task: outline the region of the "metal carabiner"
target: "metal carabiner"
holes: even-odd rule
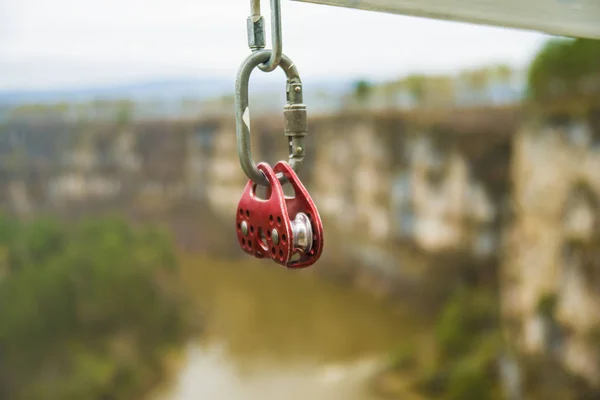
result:
[[[249,98],[248,89],[250,76],[255,67],[268,60],[273,52],[269,50],[260,50],[249,55],[239,68],[236,80],[236,93],[235,97],[236,117],[236,130],[238,154],[242,168],[248,177],[257,184],[264,186],[269,186],[268,181],[263,174],[257,167],[252,158],[250,142],[250,131]],[[287,78],[286,91],[286,97],[287,101],[284,107],[284,134],[288,138],[289,152],[289,163],[293,170],[297,171],[303,160],[305,153],[304,138],[307,133],[307,118],[306,107],[303,103],[302,83],[295,65],[287,56],[283,55],[279,65],[285,73]],[[287,179],[281,174],[276,175],[283,184]]]
[[[276,69],[281,60],[282,54],[282,39],[281,16],[281,11],[280,0],[270,0],[271,12],[272,53],[268,61],[260,64],[259,67],[263,72],[270,72]],[[260,11],[260,0],[251,0],[251,15],[247,20],[248,44],[252,51],[257,51],[262,50],[265,46],[265,36],[264,21]]]

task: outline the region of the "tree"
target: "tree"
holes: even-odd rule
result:
[[[370,96],[372,91],[372,86],[368,81],[364,80],[360,80],[354,84],[354,96],[362,106],[366,103]]]
[[[426,86],[427,78],[425,75],[415,74],[416,75],[411,75],[404,79],[404,85],[408,91],[413,100],[418,107],[423,106],[425,102],[426,94]]]
[[[123,99],[116,102],[116,112],[115,119],[118,125],[126,125],[130,123],[133,117],[134,104],[131,100]]]
[[[561,38],[549,40],[544,45],[531,64],[528,73],[528,83],[527,92],[531,100],[541,102],[580,96],[596,95],[600,94],[600,41],[589,39],[566,39]]]

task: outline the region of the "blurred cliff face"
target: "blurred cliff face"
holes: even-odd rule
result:
[[[507,318],[519,318],[521,325],[519,334],[525,347],[530,351],[550,352],[563,360],[572,369],[595,382],[598,376],[597,341],[595,334],[599,322],[597,309],[599,298],[596,286],[599,264],[600,210],[598,206],[600,183],[597,172],[600,167],[600,132],[594,131],[589,123],[574,119],[561,126],[549,125],[540,128],[540,132],[525,130],[515,147],[515,160],[513,171],[515,185],[513,196],[516,213],[511,233],[511,244],[507,253],[505,271],[507,279],[504,285],[507,291],[505,298]]]

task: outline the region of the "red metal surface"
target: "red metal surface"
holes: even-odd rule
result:
[[[256,196],[256,184],[251,180],[247,183],[239,203],[236,215],[236,231],[241,248],[247,253],[258,258],[270,258],[277,263],[290,268],[304,268],[313,265],[321,255],[323,247],[323,226],[317,209],[309,194],[298,178],[296,174],[286,162],[280,160],[273,169],[266,163],[257,164],[258,169],[264,173],[270,185],[266,200]],[[300,254],[299,249],[293,249],[292,231],[291,222],[300,211],[310,218],[313,234],[313,245],[308,254]],[[276,176],[278,172],[282,173],[288,180],[295,192],[295,198],[285,197],[282,186]],[[275,227],[279,234],[279,243],[275,245],[270,234]],[[245,236],[242,231],[242,224],[245,220],[248,226],[248,232]]]

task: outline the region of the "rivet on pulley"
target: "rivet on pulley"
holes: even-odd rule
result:
[[[275,245],[278,245],[279,243],[279,232],[275,229],[273,229],[271,233],[271,237],[272,241]]]

